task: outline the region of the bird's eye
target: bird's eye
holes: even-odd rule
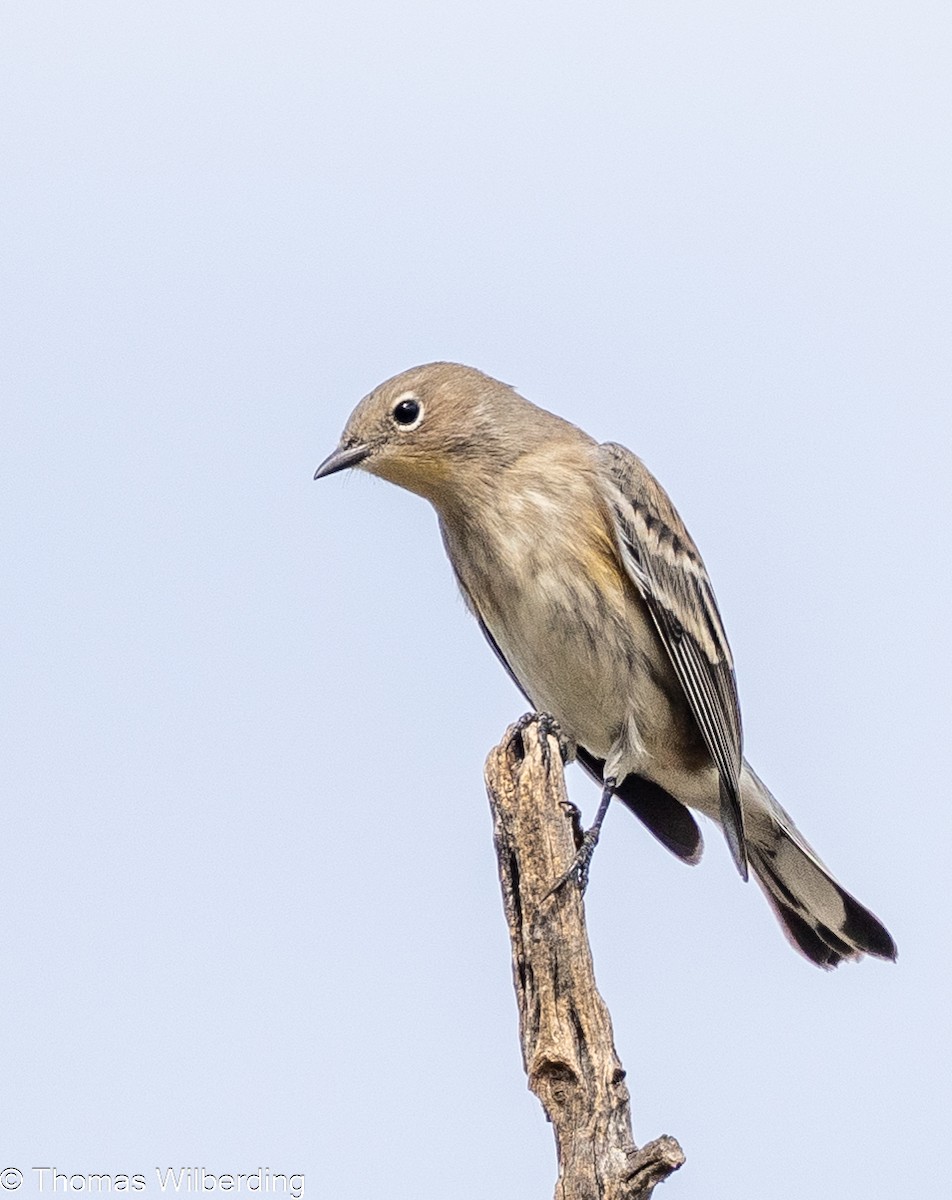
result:
[[[406,398],[396,404],[393,410],[393,418],[396,424],[405,428],[415,425],[421,419],[422,407],[419,401],[413,398]]]

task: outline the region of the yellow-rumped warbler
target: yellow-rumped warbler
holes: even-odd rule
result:
[[[426,497],[437,510],[445,546],[464,597],[504,667],[537,711],[552,714],[579,760],[604,786],[602,814],[613,792],[679,857],[693,864],[702,855],[702,836],[686,805],[720,821],[738,869],[746,879],[748,861],[792,944],[814,963],[827,968],[865,953],[894,960],[896,945],[880,921],[838,884],[743,757],[741,725],[732,658],[704,563],[666,493],[638,458],[619,444],[599,444],[577,427],[524,399],[511,388],[470,367],[436,362],[409,370],[383,383],[356,406],[337,448],[316,470],[315,479],[354,465]]]

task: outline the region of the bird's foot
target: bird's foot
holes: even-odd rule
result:
[[[592,826],[583,834],[572,863],[546,893],[543,899],[547,899],[574,877],[577,881],[580,893],[584,895],[588,882],[590,864],[599,838],[602,825],[608,810],[616,782],[613,777],[605,780],[599,808]]]
[[[523,715],[515,724],[513,728],[513,740],[521,737],[527,727],[536,722],[539,728],[541,752],[545,766],[549,767],[549,750],[548,739],[550,735],[556,739],[563,765],[567,763],[574,757],[574,747],[562,731],[561,727],[556,719],[550,714],[543,712],[538,713],[530,712]]]
[[[584,833],[578,850],[570,866],[556,881],[548,890],[543,897],[543,902],[553,895],[572,879],[576,879],[580,894],[584,895],[587,888],[590,864],[598,841],[600,830],[593,827]]]

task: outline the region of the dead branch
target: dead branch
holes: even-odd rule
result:
[[[485,775],[494,822],[494,835],[505,911],[511,937],[513,976],[519,1012],[523,1059],[528,1081],[554,1127],[559,1163],[555,1200],[648,1200],[655,1186],[683,1164],[684,1156],[675,1138],[663,1136],[638,1149],[632,1139],[628,1088],[615,1050],[609,1012],[596,987],[581,895],[573,881],[546,895],[572,863],[581,834],[577,811],[567,799],[557,739],[536,718],[513,725],[487,759]]]

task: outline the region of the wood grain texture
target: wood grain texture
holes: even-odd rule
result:
[[[505,912],[511,939],[513,976],[518,1006],[523,1060],[530,1088],[540,1100],[555,1131],[559,1171],[554,1200],[647,1200],[655,1186],[683,1164],[684,1156],[675,1138],[664,1136],[638,1149],[632,1138],[629,1097],[625,1074],[615,1051],[610,1014],[596,987],[581,894],[573,880],[551,893],[552,885],[572,864],[581,835],[578,812],[567,799],[558,742],[544,718],[526,718],[509,728],[502,742],[489,754],[485,768]]]

